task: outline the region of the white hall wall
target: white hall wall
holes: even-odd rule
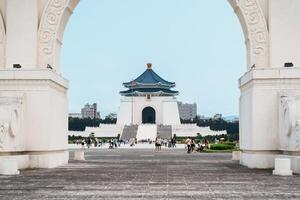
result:
[[[138,124],[142,124],[142,112],[144,108],[149,106],[155,109],[156,115],[156,124],[171,125],[180,125],[180,120],[177,102],[177,99],[174,97],[153,96],[150,100],[143,96],[137,97],[125,97],[121,100],[120,107],[118,113],[117,120],[117,124],[122,125]]]

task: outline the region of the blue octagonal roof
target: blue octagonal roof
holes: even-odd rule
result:
[[[152,68],[152,64],[148,62],[147,67],[147,68],[144,73],[143,73],[138,77],[132,81],[123,83],[123,84],[125,87],[134,88],[144,86],[152,86],[156,87],[159,86],[163,88],[168,88],[175,87],[175,82],[171,82],[167,81],[159,76],[160,75],[156,74]]]

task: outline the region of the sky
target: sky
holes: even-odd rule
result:
[[[70,19],[66,28],[63,41],[61,67],[62,75],[70,81],[68,95],[70,112],[79,112],[84,104],[96,102],[100,110],[100,115],[104,116],[111,112],[117,112],[119,107],[121,97],[118,92],[125,89],[121,83],[133,80],[146,70],[146,63],[151,62],[153,66],[153,70],[166,80],[176,82],[176,90],[180,92],[177,100],[189,103],[197,102],[198,114],[207,116],[211,116],[217,113],[221,113],[225,116],[238,115],[239,97],[238,79],[246,70],[246,51],[242,29],[234,11],[226,0],[81,0]]]

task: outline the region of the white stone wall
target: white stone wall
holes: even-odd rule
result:
[[[30,68],[37,68],[38,52],[37,53],[38,21],[38,12],[37,7],[38,1],[28,0],[10,0],[6,2],[6,17],[7,21],[6,32],[6,68],[12,68],[14,64],[21,64],[23,68],[29,69]]]
[[[90,133],[95,133],[95,137],[117,137],[118,134],[122,135],[123,130],[124,126],[123,125],[109,124],[100,124],[100,126],[98,127],[86,127],[85,132]]]
[[[300,50],[300,44],[299,40],[300,30],[300,16],[299,12],[300,6],[300,0],[269,0],[269,19],[270,41],[270,63],[271,67],[283,67],[285,62],[292,62],[295,66],[300,67],[300,58],[299,54]]]
[[[142,124],[142,112],[144,108],[149,106],[154,108],[156,115],[156,124],[172,125],[176,125],[180,124],[179,112],[178,109],[177,102],[176,98],[172,97],[159,97],[154,96],[149,100],[144,97],[125,97],[121,101],[120,107],[118,113],[117,120],[117,124],[123,125],[136,124]]]
[[[91,133],[94,133],[95,137],[117,137],[118,134],[120,134],[121,136],[124,126],[120,125],[112,124],[100,124],[100,126],[98,127],[86,127],[85,131],[68,131],[68,135],[71,136],[76,136],[89,137]]]
[[[67,163],[68,159],[66,152],[67,148],[68,111],[68,105],[67,92],[68,82],[57,74],[50,70],[2,70],[0,74],[0,99],[4,99],[0,106],[0,115],[13,116],[8,118],[0,118],[5,127],[10,126],[9,131],[4,131],[4,138],[1,133],[1,142],[3,146],[0,148],[0,152],[6,153],[16,153],[22,155],[29,155],[28,163],[19,163],[21,169],[23,166],[34,167],[53,167]],[[15,103],[8,99],[16,97],[20,99],[19,103]],[[33,156],[25,152],[34,152]]]
[[[198,132],[201,136],[216,135],[220,135],[227,134],[227,131],[214,131],[209,128],[211,127],[200,127],[195,124],[183,124],[179,125],[176,125],[172,126],[172,135],[176,134],[177,137],[196,137]]]
[[[90,133],[91,132],[83,131],[68,131],[68,136],[78,136],[85,137],[89,137]]]

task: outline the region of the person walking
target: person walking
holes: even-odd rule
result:
[[[81,141],[81,147],[84,148],[85,142],[83,138]]]
[[[191,145],[192,141],[191,141],[190,137],[188,137],[185,142],[187,146],[187,153],[191,153]]]
[[[196,145],[195,144],[195,140],[193,139],[191,139],[191,152],[194,152],[195,151],[195,147]]]
[[[156,151],[160,151],[161,149],[161,145],[162,141],[160,137],[161,136],[157,136],[155,140],[155,143]]]
[[[86,144],[87,142],[87,147],[90,148],[91,146],[91,141],[92,143],[90,136],[89,138],[88,136],[87,140]]]

